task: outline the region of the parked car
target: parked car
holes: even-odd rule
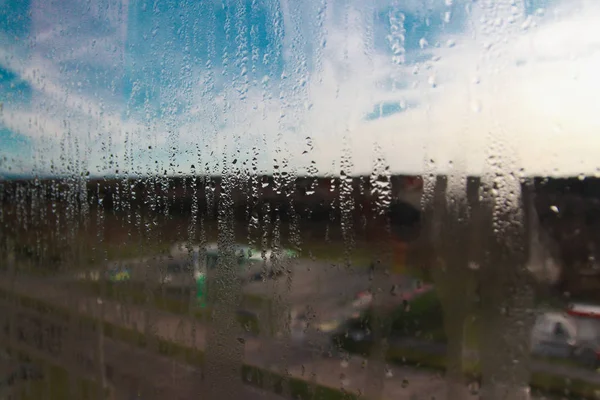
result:
[[[270,250],[265,251],[264,256],[261,251],[245,245],[236,244],[234,247],[234,254],[236,258],[238,270],[237,270],[239,278],[244,282],[276,277],[280,275],[284,272],[285,264],[285,259],[293,258],[297,257],[297,253],[288,249],[283,249],[277,258],[277,252]],[[206,267],[209,274],[211,270],[217,268],[221,254],[217,244],[211,244],[205,248],[206,258]]]
[[[202,249],[198,246],[193,246],[190,250],[186,244],[181,243],[173,246],[165,268],[162,264],[153,269],[157,275],[156,279],[163,285],[172,288],[190,288],[195,286],[198,298],[204,301],[207,285],[210,285],[211,278],[218,267],[222,254],[217,243],[210,243]],[[280,252],[268,250],[264,253],[247,245],[236,244],[233,249],[236,260],[235,265],[237,269],[237,274],[242,283],[276,277],[282,274],[286,264],[284,260],[298,257],[297,253],[292,250],[284,249]]]
[[[178,243],[172,247],[168,256],[163,258],[111,263],[104,271],[106,279],[113,282],[135,281],[142,282],[148,280],[170,287],[192,287],[197,280],[217,267],[221,253],[216,243],[209,244],[202,249],[196,245],[189,251],[186,243]],[[261,251],[242,244],[236,244],[233,249],[237,259],[238,275],[244,281],[274,277],[282,273],[285,263],[281,261],[299,256],[294,250],[284,249],[279,253],[268,249],[263,256]],[[88,271],[77,275],[81,279],[100,280],[100,271]]]
[[[340,331],[344,329],[348,320],[359,317],[371,305],[373,298],[372,294],[367,291],[357,293],[350,301],[343,301],[338,304],[331,304],[323,308],[308,306],[296,307],[290,310],[290,322],[291,336],[294,342],[304,347],[308,346],[316,350],[317,348],[326,353],[332,350],[336,350],[334,345],[332,349],[332,337],[335,337]]]
[[[531,350],[534,355],[571,359],[584,366],[596,369],[600,366],[600,320],[581,315],[573,315],[568,313],[552,312],[538,316],[531,334]]]
[[[577,335],[577,328],[574,320],[564,313],[556,312],[551,312],[540,315],[536,320],[531,333],[531,352],[536,355],[563,358],[571,357],[575,344],[575,339]]]

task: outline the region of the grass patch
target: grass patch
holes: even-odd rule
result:
[[[20,363],[26,363],[30,365],[35,365],[44,374],[40,377],[26,380],[17,380],[13,389],[8,389],[15,395],[14,399],[27,400],[35,400],[39,399],[58,400],[70,399],[74,398],[84,400],[105,400],[108,395],[108,389],[102,390],[99,384],[93,381],[81,377],[77,377],[73,380],[67,369],[44,360],[32,358],[24,352],[7,346],[5,350]]]
[[[128,244],[107,245],[105,255],[107,261],[123,261],[141,258],[146,258],[162,254],[168,254],[169,251],[172,244],[161,242],[146,246],[140,246],[139,244],[132,242],[126,243]],[[101,260],[99,261],[103,262],[106,260]]]
[[[154,290],[148,295],[142,283],[128,282],[106,282],[104,297],[108,299],[140,306],[149,306],[158,310],[179,315],[191,315],[200,320],[204,320],[210,311],[210,307],[200,308],[186,299],[190,299],[193,294],[188,290],[169,290],[164,292],[160,289]],[[241,307],[236,316],[237,320],[244,328],[248,332],[255,334],[260,333],[260,324],[258,316],[261,310],[271,307],[272,300],[255,294],[243,294]],[[101,292],[100,282],[81,282],[76,284],[78,288],[94,296],[99,296]]]
[[[245,383],[261,389],[274,392],[278,394],[288,394],[292,399],[307,400],[357,400],[358,396],[344,391],[316,384],[297,378],[288,376],[286,377],[280,374],[248,365],[243,365],[241,370],[242,378]]]
[[[304,257],[310,257],[317,260],[336,262],[342,262],[345,260],[346,252],[346,245],[342,242],[329,242],[324,241],[320,242],[304,243],[301,249],[301,255]],[[350,254],[351,259],[353,266],[369,267],[370,263],[378,258],[371,247],[365,245],[355,247]]]
[[[558,395],[564,398],[575,399],[596,399],[600,397],[600,385],[582,380],[576,379],[571,379],[563,376],[545,373],[534,372],[531,374],[530,385],[532,391],[548,395]],[[387,354],[388,361],[402,365],[409,365],[439,371],[446,371],[446,360],[444,354],[427,353],[419,350],[408,348],[391,348]],[[465,361],[463,365],[463,371],[468,381],[480,380],[481,376],[479,365],[473,361]]]
[[[444,371],[446,368],[446,359],[445,354],[434,353],[412,348],[392,347],[387,351],[386,358],[389,362],[401,365],[409,365],[437,371]],[[464,365],[464,371],[467,376],[477,372],[477,366],[473,363],[470,365]]]
[[[430,291],[422,294],[410,301],[396,306],[392,309],[384,310],[383,320],[385,325],[390,329],[392,336],[405,337],[412,337],[434,342],[444,342],[446,338],[443,326],[443,312],[441,303],[434,291]],[[361,329],[371,331],[374,317],[373,310],[369,309],[359,318],[348,322],[348,329]]]
[[[443,329],[443,311],[441,302],[434,291],[430,291],[421,295],[401,306],[394,309],[388,316],[391,320],[391,331],[406,336],[412,336],[423,337],[429,340],[434,341],[445,340],[445,335]]]
[[[38,360],[38,365],[42,365],[46,375],[43,380],[29,383],[29,387],[22,390],[21,397],[22,400],[53,399],[60,400],[76,398],[83,400],[103,400],[108,397],[108,393],[100,388],[100,386],[94,382],[80,378],[72,382],[68,370],[59,366],[48,364]]]
[[[531,379],[530,387],[534,390],[542,393],[553,394],[559,396],[562,398],[581,399],[598,399],[600,396],[600,386],[586,381],[575,379],[571,379],[560,376],[540,373],[533,373]]]

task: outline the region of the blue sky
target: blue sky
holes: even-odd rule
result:
[[[511,0],[484,1],[458,0],[313,0],[150,1],[106,0],[22,1],[0,0],[0,39],[0,155],[15,161],[0,165],[0,171],[48,173],[52,164],[59,172],[70,165],[94,174],[187,173],[194,167],[196,171],[218,173],[238,159],[235,169],[252,170],[254,161],[259,171],[272,172],[276,167],[303,174],[312,165],[321,173],[339,173],[342,158],[351,159],[351,173],[370,172],[380,153],[395,173],[422,173],[431,169],[448,170],[450,162],[473,174],[494,170],[487,160],[492,152],[507,171],[524,169],[531,174],[569,174],[596,171],[599,145],[594,97],[600,86],[594,72],[598,64],[598,6],[589,1]]]

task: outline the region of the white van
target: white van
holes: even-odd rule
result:
[[[531,334],[531,350],[533,354],[542,356],[562,358],[570,358],[587,367],[597,369],[600,365],[600,320],[583,316],[571,315],[567,313],[549,312],[538,317]]]

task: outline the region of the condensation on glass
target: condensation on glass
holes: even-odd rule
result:
[[[29,399],[443,399],[487,399],[597,398],[600,392],[600,271],[596,259],[600,236],[599,121],[595,106],[598,90],[600,4],[590,0],[206,0],[63,0],[0,1],[0,398]]]

